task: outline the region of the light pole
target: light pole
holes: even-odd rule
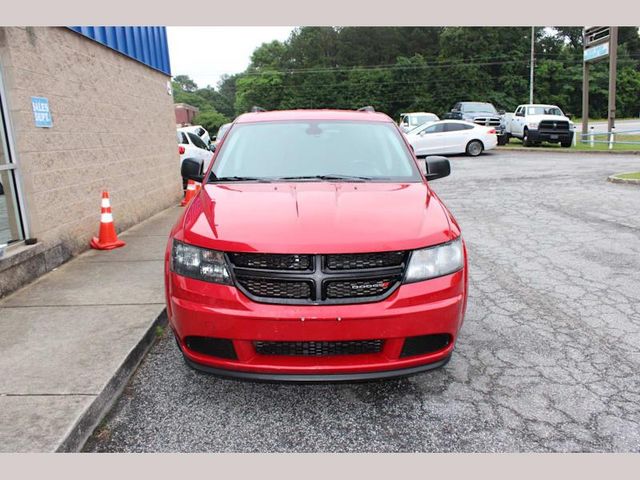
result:
[[[530,85],[529,104],[533,104],[534,80],[534,66],[535,44],[535,28],[533,25],[531,28],[531,47],[530,70]]]

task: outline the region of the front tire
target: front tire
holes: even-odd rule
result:
[[[532,143],[529,136],[529,132],[528,129],[525,128],[523,132],[523,137],[522,142],[525,147],[529,147],[532,146]]]
[[[474,157],[475,157],[481,154],[484,149],[484,147],[481,141],[477,140],[472,140],[467,144],[466,151],[467,155]]]
[[[570,148],[572,146],[572,142],[570,141],[568,142],[561,142],[561,146],[564,148]]]

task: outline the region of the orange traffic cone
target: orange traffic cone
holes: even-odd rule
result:
[[[125,242],[118,239],[117,236],[114,225],[109,196],[108,191],[103,191],[102,195],[101,210],[101,216],[99,233],[99,237],[93,237],[90,242],[90,246],[95,249],[104,250],[109,250],[124,246]]]
[[[183,200],[182,200],[180,205],[183,206],[187,205],[196,194],[197,193],[196,189],[196,185],[194,181],[192,180],[188,180],[187,188]]]

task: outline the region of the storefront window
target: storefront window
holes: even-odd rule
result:
[[[10,138],[6,114],[7,112],[2,80],[0,77],[0,248],[24,239],[24,232],[20,215],[19,201],[17,193],[16,182],[16,165],[13,161],[9,144]]]

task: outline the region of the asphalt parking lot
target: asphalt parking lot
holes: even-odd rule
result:
[[[86,451],[367,452],[640,451],[640,187],[605,182],[609,174],[640,169],[640,156],[535,153],[531,152],[491,152],[478,158],[452,157],[452,175],[431,184],[460,222],[469,250],[471,280],[468,313],[451,362],[443,369],[408,378],[373,383],[326,385],[285,385],[250,383],[220,379],[193,371],[184,364],[171,336],[166,334],[151,351],[107,419],[86,445]]]

